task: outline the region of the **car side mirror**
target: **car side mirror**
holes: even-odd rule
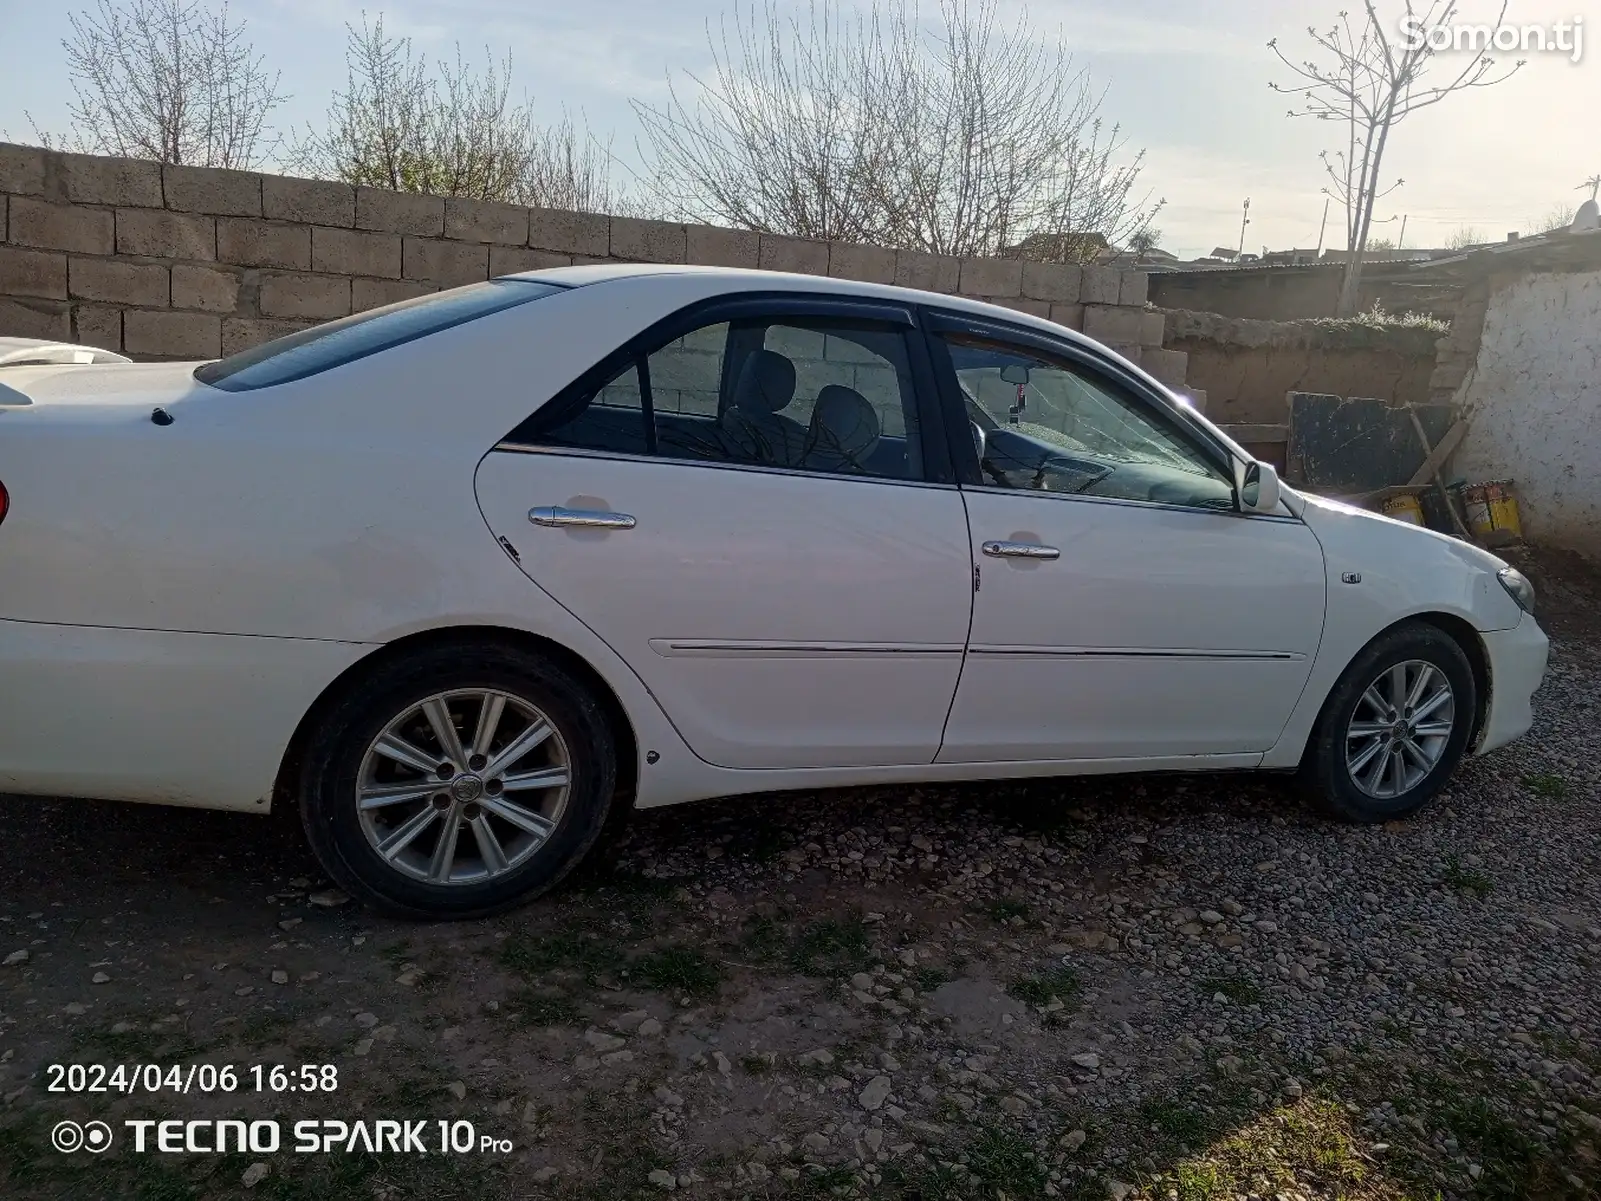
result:
[[[987,436],[983,428],[976,422],[971,422],[970,427],[979,462],[983,463],[987,450]]]
[[[1280,483],[1276,470],[1272,465],[1258,461],[1252,461],[1244,466],[1239,478],[1238,493],[1240,510],[1245,513],[1262,514],[1277,512],[1280,501]]]

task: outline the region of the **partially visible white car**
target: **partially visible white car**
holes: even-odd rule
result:
[[[333,878],[370,904],[407,914],[483,914],[552,886],[587,852],[613,811],[729,794],[874,783],[1163,770],[1298,769],[1338,816],[1368,822],[1411,814],[1439,790],[1464,753],[1489,751],[1526,731],[1548,653],[1527,581],[1498,558],[1453,539],[1298,493],[1136,367],[1072,331],[1001,308],[903,289],[786,274],[610,265],[510,276],[356,315],[211,363],[132,364],[83,348],[11,343],[0,356],[0,792],[87,796],[253,811],[295,799],[314,849]]]

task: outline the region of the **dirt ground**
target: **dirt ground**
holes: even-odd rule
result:
[[[1358,830],[1325,823],[1276,777],[1157,777],[868,791],[736,800],[641,814],[618,849],[556,896],[494,921],[422,926],[377,919],[329,891],[290,820],[83,802],[0,797],[0,1197],[17,1198],[585,1198],[653,1197],[959,1199],[1505,1198],[1601,1197],[1601,580],[1573,560],[1529,559],[1555,653],[1531,737],[1463,768],[1443,798],[1410,824]],[[261,1123],[217,1151],[183,1150],[185,1129],[126,1124],[206,1118]],[[57,1151],[63,1121],[110,1149]],[[377,1122],[423,1122],[390,1146]],[[218,1137],[210,1126],[189,1128],[197,1149]]]

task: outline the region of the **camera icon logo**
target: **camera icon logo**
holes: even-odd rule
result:
[[[102,1153],[112,1145],[112,1132],[105,1122],[96,1120],[81,1125],[75,1121],[65,1120],[60,1122],[52,1129],[51,1140],[55,1149],[63,1153],[70,1154],[82,1149],[92,1154]]]

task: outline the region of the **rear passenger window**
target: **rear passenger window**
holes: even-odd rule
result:
[[[559,396],[513,435],[512,441],[621,454],[638,454],[691,461],[897,479],[922,479],[922,451],[904,330],[892,325],[844,320],[793,318],[710,323],[628,360],[597,386]]]

